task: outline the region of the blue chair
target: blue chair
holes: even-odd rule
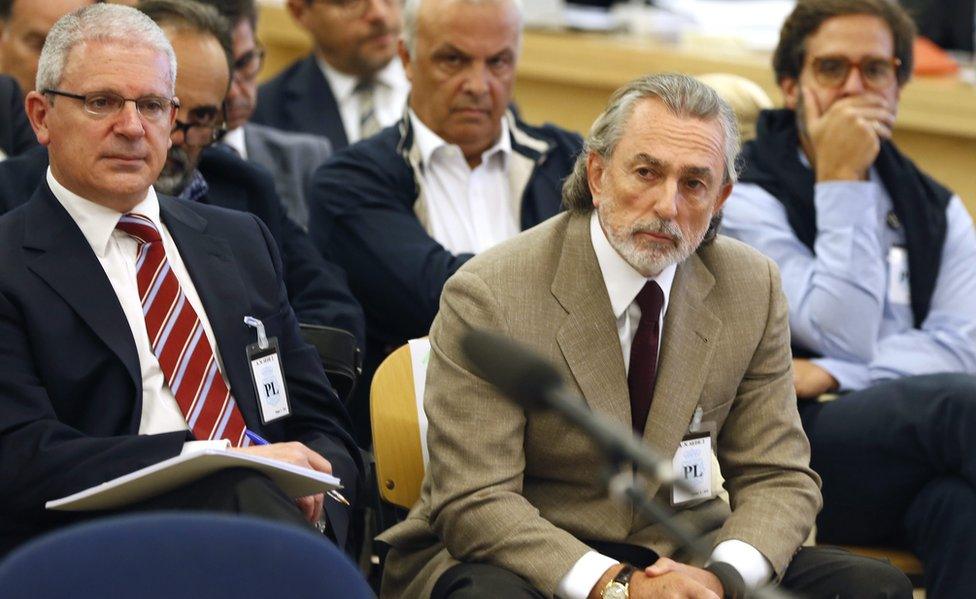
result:
[[[293,599],[315,598],[372,599],[373,593],[352,562],[324,537],[295,527],[247,517],[212,514],[153,513],[100,519],[54,532],[20,547],[0,564],[0,595],[5,599],[30,599],[130,597],[149,599],[172,599],[178,597],[209,599],[236,599],[286,597]]]

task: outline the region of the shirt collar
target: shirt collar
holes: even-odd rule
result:
[[[323,59],[317,56],[316,60],[319,67],[328,82],[333,94],[340,105],[351,98],[359,81],[358,77],[344,73],[336,69]],[[386,88],[395,89],[405,87],[408,83],[400,60],[395,57],[387,65],[373,76],[373,81],[377,84]]]
[[[195,168],[189,182],[179,194],[178,198],[192,202],[196,202],[201,200],[208,194],[209,187],[200,171]]]
[[[412,109],[407,109],[412,126],[416,145],[420,151],[423,164],[430,164],[433,154],[442,147],[455,147],[460,151],[459,147],[445,141],[424,124]],[[486,163],[495,154],[500,152],[504,160],[512,153],[511,139],[507,119],[503,117],[501,121],[501,128],[499,138],[495,144],[482,153],[482,163]]]
[[[247,160],[247,156],[245,140],[245,130],[243,125],[238,128],[228,131],[223,137],[219,143],[222,143],[235,150],[240,158]]]
[[[67,189],[56,180],[49,166],[46,175],[47,182],[54,195],[78,226],[96,255],[101,258],[107,254],[109,242],[122,213],[84,198]],[[160,214],[158,200],[154,189],[149,187],[145,198],[130,211],[148,217],[161,230]]]
[[[619,319],[633,302],[647,281],[652,280],[656,281],[663,291],[664,299],[662,314],[666,312],[669,301],[669,297],[677,266],[676,264],[670,265],[655,277],[646,278],[625,261],[609,242],[599,221],[597,211],[593,210],[590,221],[590,232],[591,240],[605,283],[615,318]]]

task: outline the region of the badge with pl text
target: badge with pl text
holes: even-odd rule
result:
[[[680,443],[673,459],[673,471],[676,481],[672,486],[671,504],[675,507],[712,498],[714,494],[712,483],[712,440],[709,431],[688,432]]]
[[[908,253],[906,248],[897,246],[890,247],[888,255],[888,301],[892,304],[910,305],[911,301],[908,262]]]
[[[262,321],[246,315],[243,322],[257,330],[258,341],[247,346],[246,351],[256,394],[259,402],[261,421],[265,424],[290,415],[290,408],[277,339],[266,337],[265,330]]]

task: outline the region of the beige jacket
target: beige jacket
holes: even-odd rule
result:
[[[440,574],[458,561],[490,563],[514,571],[550,597],[573,564],[590,549],[580,539],[616,541],[645,546],[663,555],[673,555],[675,547],[659,525],[645,520],[631,508],[610,501],[601,481],[602,455],[582,433],[552,413],[526,413],[473,373],[460,348],[461,333],[473,328],[494,330],[533,348],[558,366],[570,389],[582,395],[592,409],[608,415],[626,429],[631,424],[627,379],[612,309],[590,239],[588,215],[562,214],[471,260],[448,281],[430,334],[432,349],[425,400],[430,460],[420,499],[406,520],[379,537],[392,546],[386,563],[381,596],[393,598],[427,597]],[[759,549],[780,576],[811,528],[821,503],[818,477],[809,467],[809,446],[800,426],[793,390],[787,308],[774,263],[743,244],[722,236],[678,266],[669,300],[654,396],[644,435],[645,442],[662,455],[672,456],[700,404],[705,420],[718,423],[717,454],[733,508],[718,498],[678,512],[682,520],[711,536],[711,543],[737,538]],[[668,502],[669,488],[653,489],[662,501]]]

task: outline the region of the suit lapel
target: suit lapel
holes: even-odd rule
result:
[[[293,115],[299,130],[305,130],[327,137],[332,143],[334,151],[349,146],[336,98],[313,53],[306,59],[292,81],[288,84],[288,112]]]
[[[663,455],[671,455],[687,429],[700,398],[710,365],[716,338],[723,324],[705,304],[705,299],[714,284],[714,278],[695,253],[678,266],[672,287],[664,328],[653,400],[644,433],[644,441]]]
[[[248,296],[229,245],[226,241],[207,233],[207,220],[179,200],[159,195],[161,218],[173,238],[200,299],[214,335],[223,364],[225,378],[247,422],[254,423],[258,417],[255,400],[245,400],[253,397],[253,390],[243,350],[248,342],[248,332],[242,318],[249,313],[250,307],[246,300]]]
[[[551,290],[553,294],[568,314],[558,330],[556,339],[567,365],[590,407],[629,427],[631,419],[629,395],[621,348],[612,309],[605,285],[589,235],[589,215],[571,215],[568,219],[566,234]]]
[[[111,351],[117,355],[129,374],[140,398],[142,389],[140,365],[134,340],[125,315],[105,272],[80,229],[54,196],[44,181],[33,195],[30,205],[26,207],[24,248],[28,250],[28,267],[61,296]],[[138,407],[135,411],[137,422],[139,411]]]

